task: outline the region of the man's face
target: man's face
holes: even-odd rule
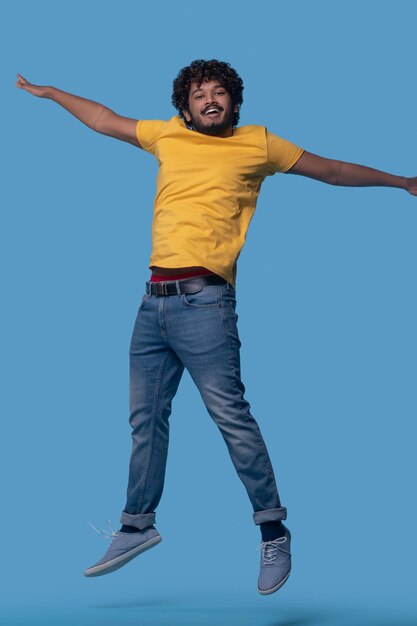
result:
[[[233,108],[231,97],[227,90],[216,81],[205,81],[199,86],[196,82],[191,83],[189,98],[189,110],[184,110],[183,113],[187,122],[191,124],[194,130],[202,133],[222,137],[227,137],[233,135],[233,118],[238,109],[236,104]]]

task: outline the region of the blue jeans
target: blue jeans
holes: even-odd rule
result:
[[[198,293],[167,296],[144,295],[140,305],[133,332],[130,350],[130,422],[133,440],[126,505],[121,518],[123,524],[143,529],[155,522],[155,511],[162,495],[168,447],[170,407],[185,367],[189,372],[201,395],[208,412],[219,428],[228,448],[231,459],[252,503],[255,523],[286,519],[286,509],[281,506],[270,458],[257,423],[250,413],[250,407],[244,396],[245,389],[240,376],[240,343],[237,326],[235,291],[229,284],[203,287]]]

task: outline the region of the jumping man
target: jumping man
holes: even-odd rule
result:
[[[397,187],[417,196],[417,178],[396,176],[363,166],[317,156],[271,133],[263,126],[238,126],[244,84],[236,71],[225,62],[197,60],[181,70],[174,82],[172,102],[179,113],[167,121],[140,120],[122,117],[103,105],[51,87],[33,85],[18,74],[17,86],[36,96],[53,100],[93,130],[129,143],[154,155],[159,165],[152,232],[151,276],[139,308],[130,346],[130,423],[133,437],[126,504],[121,517],[121,526],[103,558],[83,572],[89,577],[110,573],[162,540],[155,526],[155,511],[162,495],[168,446],[170,406],[186,367],[202,397],[208,412],[221,431],[236,470],[246,489],[254,511],[253,518],[262,531],[261,560],[258,589],[261,594],[272,594],[286,582],[291,569],[290,532],[283,523],[288,512],[281,504],[270,459],[257,423],[251,414],[241,379],[235,293],[237,263],[256,204],[261,185],[265,177],[280,172],[303,175],[332,185]]]

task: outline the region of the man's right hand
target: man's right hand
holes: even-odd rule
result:
[[[33,85],[22,76],[19,74],[17,74],[16,86],[30,93],[35,96],[40,97],[47,97],[47,93],[48,87],[44,86]]]

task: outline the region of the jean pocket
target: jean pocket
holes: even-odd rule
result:
[[[238,314],[236,312],[236,298],[233,292],[228,292],[230,293],[223,294],[223,295],[222,299],[224,308],[232,312],[234,318],[237,323],[238,318]]]
[[[139,308],[139,309],[143,309],[151,297],[151,295],[149,294],[144,294],[141,301]]]
[[[182,302],[190,307],[203,308],[218,307],[220,303],[220,294],[219,290],[217,286],[209,286],[207,287],[203,287],[199,292],[193,293],[182,294]]]

